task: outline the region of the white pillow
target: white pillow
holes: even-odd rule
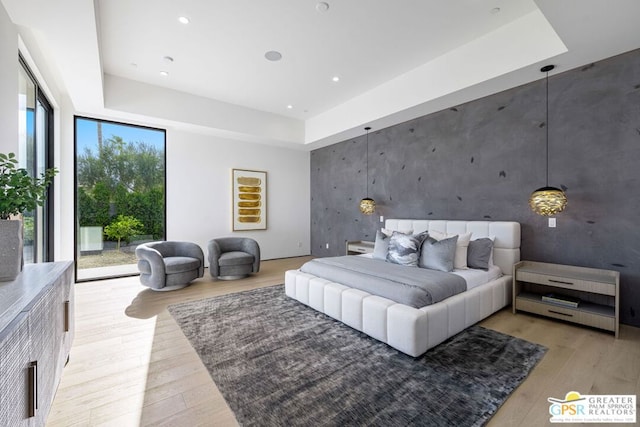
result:
[[[381,232],[387,237],[391,237],[393,234],[393,230],[388,229],[384,228],[381,228]],[[411,231],[405,232],[407,231],[402,231],[403,234],[411,234]]]
[[[454,260],[454,269],[468,269],[467,260],[468,246],[471,238],[472,232],[462,234],[458,234],[458,238],[457,242],[455,255]],[[429,236],[433,238],[438,241],[455,236],[456,234],[450,234],[433,230],[435,231],[429,231]]]

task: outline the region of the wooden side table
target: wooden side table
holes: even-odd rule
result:
[[[619,333],[619,272],[615,271],[529,261],[522,261],[514,265],[513,274],[513,314],[519,310],[589,326],[614,332],[616,339]]]
[[[360,240],[356,241],[346,241],[346,254],[349,255],[364,254],[373,253],[374,246],[374,242],[370,241],[365,241]]]

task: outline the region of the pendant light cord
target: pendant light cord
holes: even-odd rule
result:
[[[366,133],[366,182],[366,197],[369,198],[368,192],[368,188],[369,180],[368,182],[369,177],[368,172],[368,155],[369,157],[368,151],[369,153],[368,146],[369,145],[368,138],[369,131],[371,128],[369,127],[365,127]]]
[[[549,153],[549,72],[556,67],[553,65],[549,65],[542,67],[540,71],[546,73],[546,126],[545,124],[546,130],[546,186],[549,187],[549,162],[550,158]]]
[[[549,187],[549,159],[550,161],[549,154],[549,84],[548,80],[549,76],[549,69],[546,72],[546,130],[546,186]]]

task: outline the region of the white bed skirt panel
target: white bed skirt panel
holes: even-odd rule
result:
[[[490,282],[426,307],[414,308],[297,270],[290,270],[285,273],[285,294],[295,299],[407,354],[416,357],[468,327],[487,317],[511,303],[513,265],[520,260],[520,224],[516,222],[490,221],[467,221],[388,219],[385,224],[388,229],[416,233],[435,230],[455,234],[472,232],[472,240],[488,236],[494,240],[493,262],[500,267],[504,275]]]
[[[295,270],[285,272],[285,294],[303,303],[407,354],[416,357],[449,338],[506,306],[511,302],[512,276],[503,276],[489,283],[446,299],[437,304],[416,309],[393,301]]]

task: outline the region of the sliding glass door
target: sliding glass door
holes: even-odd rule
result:
[[[135,247],[140,243],[165,239],[165,130],[106,121],[83,117],[75,117],[76,202],[76,279],[81,281],[138,274]]]

